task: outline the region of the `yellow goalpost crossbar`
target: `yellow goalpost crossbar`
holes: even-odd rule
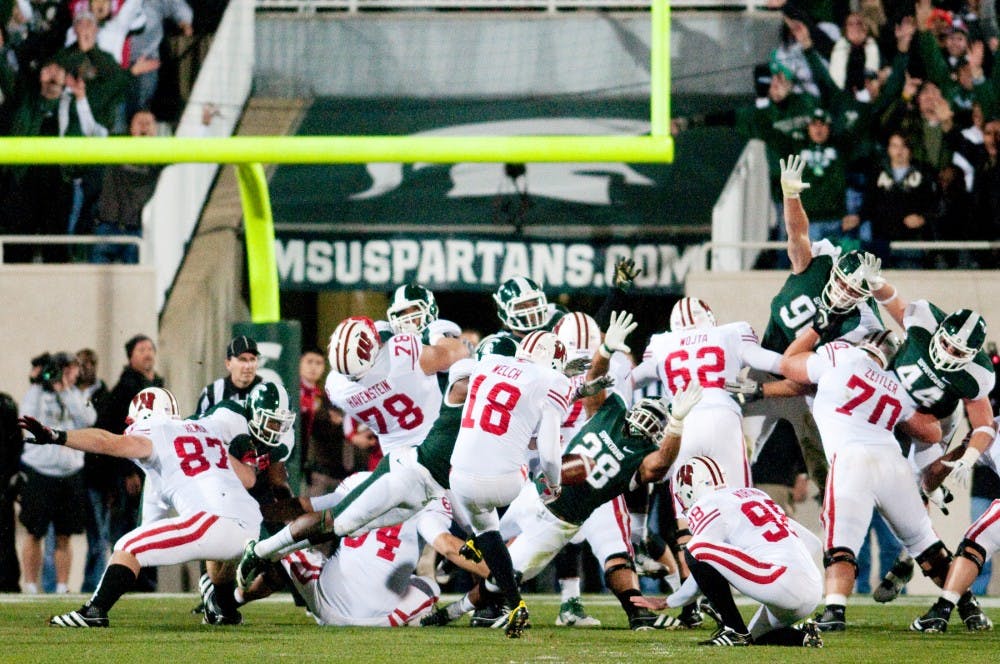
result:
[[[648,136],[317,136],[242,136],[211,138],[141,137],[78,138],[0,137],[0,164],[17,165],[43,164],[216,163],[237,165],[247,238],[247,256],[251,287],[251,313],[255,322],[279,321],[277,272],[273,243],[273,222],[268,192],[260,164],[339,164],[381,162],[400,163],[451,163],[474,162],[499,163],[593,162],[673,163],[674,143],[670,130],[670,10],[668,0],[651,0],[650,131]]]

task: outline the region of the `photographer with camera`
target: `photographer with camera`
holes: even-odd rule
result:
[[[54,557],[56,572],[56,592],[68,592],[67,584],[71,562],[70,536],[84,531],[86,496],[83,479],[84,453],[75,450],[25,443],[20,462],[26,478],[22,491],[20,520],[28,532],[21,554],[25,593],[37,593],[42,559],[42,542],[50,525],[54,526],[56,538]],[[22,404],[20,414],[33,417],[50,427],[76,429],[92,426],[96,421],[96,411],[75,386],[80,367],[75,357],[67,353],[56,353],[43,362]]]

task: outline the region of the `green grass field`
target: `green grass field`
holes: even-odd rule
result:
[[[603,621],[604,628],[585,630],[553,627],[559,599],[551,595],[526,596],[533,626],[521,640],[509,640],[496,631],[456,626],[420,629],[320,628],[285,596],[243,608],[245,624],[238,627],[212,627],[201,625],[199,616],[189,614],[197,596],[127,595],[111,613],[112,628],[79,630],[48,628],[49,615],[77,608],[84,597],[49,597],[0,596],[0,662],[58,662],[65,664],[92,662],[238,662],[244,664],[279,661],[300,662],[414,662],[480,664],[501,662],[586,663],[697,661],[709,654],[712,662],[908,662],[914,664],[929,662],[974,664],[1000,661],[1000,632],[968,633],[954,615],[948,634],[926,635],[909,632],[906,626],[929,605],[931,598],[905,597],[886,607],[861,597],[849,605],[849,632],[826,636],[826,647],[821,650],[763,647],[744,649],[708,649],[695,644],[712,633],[709,625],[690,631],[632,633],[627,629],[624,614],[610,596],[586,596],[585,603],[591,613]],[[1000,617],[999,602],[986,600],[986,612],[996,620]],[[748,604],[743,611],[748,618],[752,609]]]

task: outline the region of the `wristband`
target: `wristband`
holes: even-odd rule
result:
[[[885,299],[880,299],[876,297],[876,302],[884,305],[892,302],[897,299],[898,295],[898,289],[893,286],[893,292],[891,296]]]
[[[973,429],[972,434],[981,433],[985,433],[991,436],[991,438],[996,436],[996,430],[992,427],[987,425],[983,425]]]
[[[606,359],[610,359],[612,355],[611,349],[606,346],[603,342],[599,347],[598,352],[601,356]]]

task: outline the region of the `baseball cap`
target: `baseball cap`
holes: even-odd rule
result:
[[[827,111],[821,108],[816,108],[811,115],[810,121],[820,121],[824,123],[829,124],[831,120],[830,115]]]
[[[236,357],[248,352],[256,356],[260,355],[256,342],[251,338],[245,335],[241,335],[233,338],[227,348],[227,358]]]
[[[73,20],[74,25],[79,22],[86,20],[92,21],[95,25],[99,22],[98,21],[94,13],[93,13],[88,9],[84,9],[79,11],[74,15]]]
[[[968,37],[969,32],[968,28],[965,22],[959,17],[955,17],[951,22],[950,26],[945,31],[950,34],[952,33],[959,32],[964,34]]]

